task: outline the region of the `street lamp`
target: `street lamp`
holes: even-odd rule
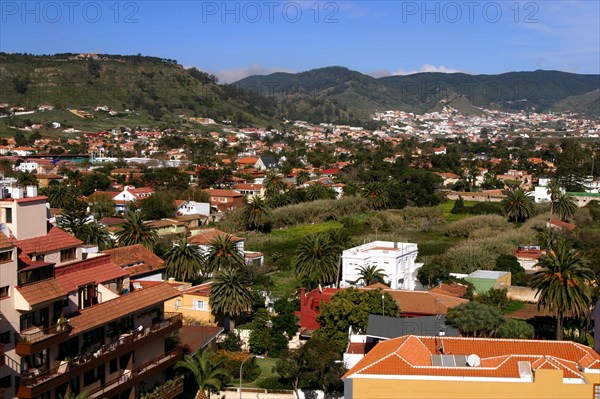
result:
[[[264,356],[252,355],[250,356],[249,356],[243,360],[240,366],[239,381],[239,383],[240,399],[242,399],[242,373],[243,365],[248,359],[255,358],[260,359],[264,359]]]
[[[385,305],[384,298],[384,294],[381,295],[382,303],[382,316],[384,316],[385,312]]]

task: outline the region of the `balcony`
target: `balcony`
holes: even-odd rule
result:
[[[90,391],[90,398],[102,398],[114,396],[140,383],[146,379],[172,366],[182,358],[182,348],[178,347],[161,356],[131,371],[127,371],[117,378],[97,388]],[[170,396],[164,397],[169,398]]]
[[[183,393],[184,389],[184,384],[183,377],[179,377],[175,379],[167,381],[162,385],[158,387],[153,391],[144,395],[144,399],[171,399],[175,398]]]
[[[123,334],[113,343],[102,346],[87,354],[79,356],[68,362],[64,362],[59,366],[49,370],[29,370],[22,375],[18,396],[22,398],[33,398],[68,381],[101,364],[105,364],[109,360],[133,350],[159,337],[170,333],[181,328],[182,324],[182,315],[178,313],[168,313],[164,315],[171,316],[144,329],[135,330],[127,334]]]
[[[37,327],[30,329],[19,334],[19,339],[15,348],[16,354],[20,356],[28,356],[40,351],[54,344],[64,341],[68,336],[71,330],[71,326],[67,324],[63,325],[58,325],[42,330]]]

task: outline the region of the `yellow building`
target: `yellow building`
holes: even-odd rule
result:
[[[182,313],[185,322],[189,323],[193,321],[201,323],[203,325],[216,325],[217,323],[209,305],[209,301],[211,289],[211,282],[207,282],[199,285],[193,286],[183,283],[169,281],[181,291],[181,296],[178,298],[171,299],[165,303],[165,311]]]
[[[398,398],[491,399],[600,399],[600,356],[592,348],[569,341],[542,341],[451,337],[430,337],[405,336],[379,343],[343,376],[346,399]]]

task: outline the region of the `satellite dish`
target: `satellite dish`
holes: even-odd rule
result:
[[[467,357],[467,364],[471,367],[479,367],[481,364],[481,360],[479,356],[475,354],[472,354]]]

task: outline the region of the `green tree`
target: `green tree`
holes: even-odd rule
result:
[[[104,218],[113,216],[115,212],[115,204],[110,195],[106,194],[102,194],[93,197],[93,199],[87,201],[91,212],[96,220],[100,220]]]
[[[86,399],[90,398],[90,394],[91,395],[88,391],[84,391],[77,394],[71,392],[63,396],[62,395],[62,399]]]
[[[567,193],[560,193],[556,198],[555,202],[553,205],[553,209],[556,214],[561,220],[565,220],[573,216],[576,212],[578,208],[575,198]]]
[[[35,174],[34,173],[24,172],[19,172],[17,175],[17,183],[21,186],[38,186],[38,181]]]
[[[167,252],[164,257],[168,275],[176,278],[181,281],[192,281],[198,279],[199,276],[204,267],[205,259],[197,245],[190,244],[185,236],[180,236],[173,244],[171,248]]]
[[[251,331],[248,342],[251,353],[262,355],[270,352],[272,345],[272,321],[266,309],[262,308],[255,312],[253,316],[253,320],[251,324]]]
[[[505,288],[490,288],[489,290],[481,294],[476,297],[477,301],[483,304],[496,307],[502,311],[505,309],[509,302],[508,295],[507,297],[508,290]]]
[[[110,185],[110,180],[105,174],[96,172],[91,174],[86,175],[81,178],[79,187],[83,195],[86,196],[90,195],[96,191],[103,191],[107,189]]]
[[[245,263],[243,256],[238,248],[237,243],[233,241],[232,236],[228,235],[218,235],[210,242],[207,257],[205,274],[215,273],[225,267],[242,267]]]
[[[448,311],[446,318],[449,324],[459,329],[462,335],[473,337],[495,337],[500,326],[504,322],[501,312],[498,308],[476,302],[467,302],[453,308]]]
[[[286,190],[286,184],[282,177],[276,173],[272,171],[268,172],[263,181],[264,188],[267,196],[271,196]]]
[[[81,195],[77,187],[61,183],[56,185],[48,186],[47,188],[40,190],[43,194],[47,195],[49,204],[53,208],[59,208],[64,209],[67,205],[71,203]]]
[[[310,173],[304,170],[301,170],[297,173],[296,178],[296,185],[300,186],[301,185],[302,185],[310,180]]]
[[[525,190],[521,188],[515,188],[507,192],[504,200],[503,201],[503,207],[505,215],[508,217],[509,221],[519,222],[523,222],[529,218],[534,213],[534,201],[532,197],[525,192]]]
[[[96,222],[89,222],[82,225],[76,232],[75,236],[79,239],[83,241],[87,245],[94,245],[98,246],[100,250],[104,250],[113,246],[113,242],[108,231],[106,227]]]
[[[359,273],[359,277],[358,281],[362,281],[365,286],[377,283],[381,283],[385,284],[384,278],[388,276],[384,272],[384,270],[373,265],[365,265],[367,266],[362,266],[358,268]]]
[[[75,236],[77,236],[80,230],[87,220],[87,204],[79,198],[75,198],[66,204],[61,215],[57,217],[57,226]]]
[[[219,270],[214,276],[211,286],[210,304],[212,311],[216,314],[222,314],[231,319],[230,331],[234,329],[234,318],[252,309],[252,292],[246,279],[243,273],[239,268],[226,267]]]
[[[166,218],[174,217],[176,213],[175,198],[172,192],[161,190],[141,200],[139,204],[139,208],[145,220],[156,220]]]
[[[383,183],[379,182],[373,182],[365,185],[361,193],[363,197],[367,199],[369,204],[372,209],[378,210],[387,207],[389,199],[388,194],[386,187]]]
[[[563,340],[563,323],[565,314],[571,313],[577,316],[583,316],[588,313],[592,303],[592,292],[589,284],[593,282],[595,278],[593,271],[588,267],[587,262],[568,242],[562,240],[549,251],[538,258],[538,265],[544,269],[535,273],[530,281],[530,287],[537,290],[538,308],[545,308],[555,313],[557,321],[556,328],[557,340]]]
[[[223,367],[224,359],[218,357],[207,347],[203,349],[196,351],[193,356],[185,355],[183,360],[178,361],[175,366],[176,369],[184,369],[188,371],[193,375],[195,382],[198,387],[198,391],[195,396],[196,399],[207,399],[207,391],[220,391],[222,384],[222,379],[232,377]]]
[[[324,340],[329,341],[337,346],[342,352],[346,345],[348,337],[348,330],[350,326],[358,333],[362,333],[366,332],[369,314],[382,314],[393,317],[397,317],[400,311],[397,302],[388,294],[379,289],[373,290],[361,290],[353,288],[349,288],[338,292],[331,299],[329,303],[321,305],[320,313],[317,317],[317,321],[320,325],[319,329],[313,333],[313,337],[317,337]]]
[[[269,209],[266,202],[263,198],[257,196],[253,196],[250,200],[245,201],[242,217],[247,228],[251,230],[262,230],[268,225],[269,219]]]
[[[551,203],[551,214],[554,214],[554,206],[557,199],[561,192],[560,184],[557,179],[553,179],[551,180],[550,180],[547,186],[547,192],[550,197]]]
[[[520,285],[522,282],[525,274],[525,270],[519,263],[517,258],[513,255],[501,254],[496,258],[494,270],[497,271],[504,271],[511,272],[511,281],[513,285]]]
[[[153,250],[158,238],[156,231],[145,223],[139,210],[134,212],[129,212],[120,228],[116,233],[117,241],[120,246],[129,246],[137,244],[141,244],[149,250]]]
[[[451,268],[445,263],[434,257],[433,259],[418,269],[417,274],[417,279],[423,286],[427,287],[431,287],[436,286],[446,279],[450,276]]]
[[[510,318],[505,318],[503,323],[499,327],[497,333],[498,337],[508,339],[533,339],[535,334],[535,330],[533,326],[525,321],[512,319]]]
[[[321,233],[306,236],[300,243],[297,248],[293,262],[296,277],[299,281],[303,279],[308,279],[313,285],[320,284],[327,284],[336,281],[338,272],[338,260],[339,254],[335,245],[327,234]]]
[[[458,199],[455,202],[453,207],[451,211],[452,214],[462,214],[466,212],[466,210],[462,196],[459,195]]]

